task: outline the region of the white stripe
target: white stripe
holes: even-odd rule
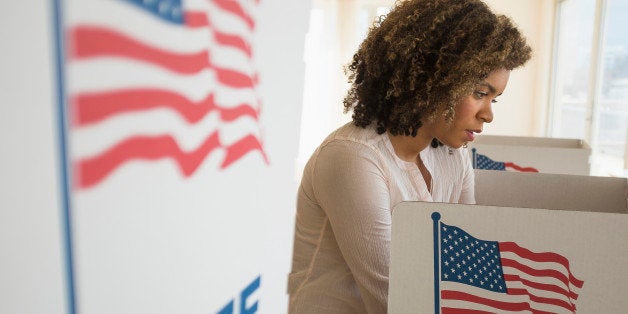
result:
[[[234,33],[244,37],[250,37],[252,33],[245,21],[240,17],[228,11],[222,9],[218,6],[214,5],[211,0],[207,0],[209,4],[209,11],[211,20],[210,22],[213,26],[222,31],[230,33]],[[247,10],[247,7],[243,5],[242,1],[238,1],[238,2],[246,13],[255,21],[255,17],[251,14],[252,10]]]
[[[212,92],[221,91],[217,95],[217,101],[222,106],[234,106],[244,102],[252,105],[257,103],[257,96],[251,90],[233,89],[218,83],[213,70],[205,70],[193,75],[179,75],[154,66],[130,61],[112,58],[102,58],[88,62],[79,62],[69,63],[66,67],[69,96],[85,92],[96,92],[112,90],[149,87],[175,91],[185,96],[192,101],[200,101]]]
[[[212,29],[239,36],[247,42],[251,42],[253,38],[251,31],[233,22],[235,18],[224,10],[213,9],[213,15],[211,6],[206,6],[207,16],[211,24],[211,28],[205,27],[198,27],[192,28],[163,21],[148,13],[144,13],[136,5],[122,1],[79,1],[70,6],[74,9],[69,11],[70,17],[68,17],[69,25],[85,25],[111,29],[132,38],[141,43],[174,53],[193,53],[207,50],[210,46],[213,51],[222,47],[215,42]],[[229,54],[230,58],[245,60],[249,58],[239,50],[222,46]]]
[[[508,311],[494,308],[489,306],[471,302],[455,300],[441,300],[441,307],[446,307],[458,309],[462,309],[482,311],[493,313],[515,313],[519,314],[524,313],[532,313],[529,311]]]
[[[568,297],[562,294],[549,291],[532,288],[526,286],[519,282],[513,282],[508,284],[508,289],[522,289],[526,290],[531,294],[540,297],[549,298],[559,300],[569,304],[574,301],[569,299]]]
[[[205,50],[211,37],[211,32],[207,27],[191,29],[184,26],[163,21],[150,13],[144,13],[134,4],[123,1],[93,1],[73,1],[68,12],[68,25],[89,25],[110,28],[146,44],[170,51],[183,53],[200,51]]]
[[[564,274],[568,278],[569,276],[569,271],[566,267],[559,263],[555,262],[538,262],[522,257],[521,257],[514,253],[510,252],[505,252],[501,252],[501,257],[517,261],[524,265],[528,266],[535,269],[544,269],[555,270],[559,272]]]
[[[260,138],[258,122],[246,117],[227,123],[221,122],[215,112],[210,114],[194,125],[190,125],[184,120],[170,111],[163,109],[146,111],[141,113],[120,115],[95,125],[73,130],[69,135],[72,143],[70,150],[73,158],[80,159],[97,155],[132,136],[142,135],[147,136],[171,135],[183,151],[192,151],[198,148],[205,139],[216,130],[220,130],[220,142],[224,145],[229,145],[239,140],[248,134],[252,134]]]
[[[529,303],[531,308],[554,313],[572,313],[563,307],[547,304],[534,302],[530,300],[528,296],[512,295],[508,295],[504,293],[498,293],[468,285],[452,282],[441,282],[442,287],[441,290],[448,290],[459,291],[471,294],[480,297],[497,301],[513,303],[518,303],[522,302]],[[442,306],[446,306],[452,301],[443,299],[442,302]],[[499,310],[500,313],[504,310]]]
[[[558,280],[553,277],[538,277],[529,275],[514,268],[507,267],[503,269],[505,274],[514,275],[518,275],[522,279],[530,281],[537,283],[546,284],[550,284],[555,285],[563,289],[571,291],[579,295],[581,289],[578,288],[572,285],[566,286],[563,282]]]
[[[580,289],[570,283],[567,287],[564,282],[554,277],[548,276],[534,276],[523,272],[516,268],[512,267],[503,267],[503,271],[505,275],[518,275],[520,278],[534,282],[545,284],[550,284],[555,285],[564,289],[572,291],[579,295]]]

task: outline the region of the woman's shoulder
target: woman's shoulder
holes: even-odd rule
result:
[[[330,143],[335,142],[345,143],[350,146],[367,146],[376,149],[384,139],[383,135],[377,133],[375,127],[371,125],[364,127],[357,126],[352,122],[348,122],[334,131],[326,138],[321,146],[324,146]]]

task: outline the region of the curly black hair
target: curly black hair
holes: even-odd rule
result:
[[[353,109],[353,123],[364,128],[375,121],[379,135],[387,131],[394,135],[416,135],[423,119],[434,119],[437,113],[443,113],[450,122],[453,118],[455,105],[459,100],[473,92],[474,87],[494,70],[503,69],[511,70],[524,64],[531,57],[531,49],[522,35],[507,16],[494,14],[485,3],[479,0],[408,0],[397,3],[387,16],[374,24],[346,69],[351,86],[344,100],[345,113]]]

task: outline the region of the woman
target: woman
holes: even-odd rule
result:
[[[530,57],[531,50],[520,33],[507,17],[495,15],[481,0],[410,0],[397,4],[383,21],[373,27],[353,58],[348,70],[352,85],[344,101],[345,111],[353,110],[353,121],[332,133],[314,153],[305,168],[298,195],[292,271],[289,278],[290,313],[385,313],[387,309],[389,250],[391,230],[391,208],[403,201],[426,201],[464,203],[474,203],[473,171],[465,144],[481,132],[484,124],[493,121],[491,105],[504,90],[511,70],[524,64]]]

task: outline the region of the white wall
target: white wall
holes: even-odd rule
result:
[[[509,16],[519,27],[533,50],[533,57],[525,66],[512,72],[510,81],[505,92],[494,107],[495,120],[492,124],[486,127],[486,134],[526,136],[546,136],[546,129],[549,106],[549,91],[551,67],[552,46],[554,26],[555,0],[484,0],[497,12]]]

